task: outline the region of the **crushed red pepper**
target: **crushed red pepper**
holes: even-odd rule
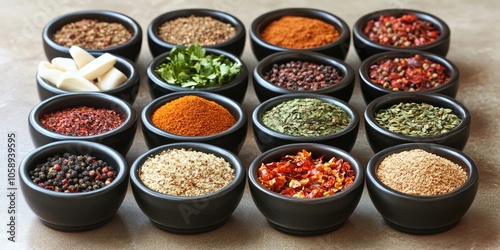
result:
[[[447,68],[443,65],[432,61],[418,54],[408,58],[397,58],[381,59],[369,67],[369,76],[371,81],[383,87],[396,91],[413,91],[431,89],[442,85],[448,82],[450,78],[450,74]]]
[[[349,162],[334,157],[325,162],[323,156],[316,158],[312,158],[312,153],[304,149],[295,155],[284,155],[279,162],[262,163],[258,170],[258,181],[265,187],[270,190],[283,195],[300,198],[313,198],[329,196],[348,188],[353,182],[356,176],[354,172],[351,168]]]
[[[104,133],[119,127],[124,122],[125,118],[113,110],[102,108],[96,108],[84,106],[69,108],[52,113],[44,114],[40,120],[42,126],[51,131],[59,134],[71,136],[90,136]]]
[[[387,45],[399,47],[421,46],[433,42],[440,36],[440,32],[431,22],[419,19],[415,14],[410,13],[398,17],[390,15],[380,15],[378,19],[368,21],[364,29],[364,32],[370,40],[383,45]]]

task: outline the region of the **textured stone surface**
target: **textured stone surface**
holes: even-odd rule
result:
[[[500,7],[500,1],[432,0],[410,1],[385,0],[375,1],[305,1],[266,0],[174,1],[118,1],[104,0],[99,1],[83,0],[77,2],[64,0],[28,1],[2,0],[0,11],[0,20],[2,24],[0,44],[0,112],[2,118],[0,122],[0,187],[0,242],[3,249],[24,249],[28,248],[47,249],[79,248],[95,249],[103,247],[107,249],[171,249],[228,248],[277,249],[362,248],[435,249],[442,248],[479,249],[500,247],[500,153],[499,144],[500,132],[498,80],[500,76],[500,58],[498,25],[500,18],[497,11]],[[44,226],[29,209],[18,190],[16,213],[16,244],[7,240],[8,207],[5,163],[6,155],[7,133],[15,133],[17,137],[17,161],[34,148],[29,138],[27,116],[32,107],[39,102],[35,82],[35,75],[38,63],[45,58],[42,46],[41,31],[46,22],[59,15],[69,12],[86,9],[109,9],[124,13],[136,19],[142,27],[144,34],[142,50],[138,63],[143,78],[139,96],[134,106],[139,112],[151,100],[146,89],[145,68],[152,58],[147,45],[145,32],[150,21],[162,13],[177,9],[199,7],[223,10],[240,18],[248,29],[253,19],[265,12],[284,7],[308,7],[322,9],[333,13],[342,18],[352,27],[357,18],[366,13],[385,8],[405,8],[416,9],[432,13],[446,21],[451,29],[451,45],[448,57],[460,68],[461,84],[457,99],[465,104],[472,113],[472,130],[469,142],[463,151],[475,160],[480,170],[480,186],[475,202],[459,224],[449,231],[435,235],[417,236],[403,234],[387,226],[370,201],[366,188],[355,212],[344,226],[332,233],[311,237],[299,237],[280,233],[270,226],[255,206],[247,189],[240,204],[227,224],[212,232],[196,235],[179,235],[163,232],[153,227],[137,206],[130,190],[116,217],[103,227],[90,231],[78,233],[66,233],[55,231]],[[373,154],[368,145],[362,125],[352,153],[365,165]],[[259,153],[249,127],[247,140],[239,156],[244,164],[248,165]],[[127,159],[130,163],[147,149],[139,129]],[[258,103],[250,83],[243,105],[249,115]],[[357,85],[350,102],[361,115],[365,106]],[[256,63],[247,38],[247,43],[242,58],[252,70]],[[360,62],[352,46],[346,61],[357,70]]]

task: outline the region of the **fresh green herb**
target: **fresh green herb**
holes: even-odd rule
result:
[[[180,48],[175,47],[172,49],[167,57],[168,62],[162,64],[158,66],[155,72],[159,74],[163,80],[170,84],[177,85],[188,88],[202,88],[216,86],[220,86],[229,81],[239,73],[241,68],[241,64],[230,60],[223,55],[207,54],[205,49],[197,44],[192,45]]]

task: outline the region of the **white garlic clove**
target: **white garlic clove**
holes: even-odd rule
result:
[[[70,91],[99,91],[99,88],[93,83],[88,80],[82,76],[74,72],[67,71],[62,74],[59,78],[56,84],[58,88]]]
[[[116,57],[108,53],[105,53],[94,60],[90,62],[83,67],[78,70],[78,74],[82,76],[88,80],[91,81],[98,78],[98,77],[106,72],[112,68],[116,62]]]
[[[64,72],[60,70],[55,68],[50,62],[46,61],[42,61],[41,63],[40,61],[38,68],[38,72],[41,78],[52,84],[56,85],[57,82],[60,77]]]
[[[122,84],[127,80],[127,76],[119,70],[115,68],[112,68],[102,75],[98,77],[97,83],[95,85],[101,90],[107,90],[112,89]]]
[[[75,62],[79,70],[80,69],[82,68],[86,65],[95,59],[96,58],[83,49],[77,46],[71,46],[69,50],[71,56]]]
[[[52,65],[57,69],[58,69],[65,72],[66,71],[77,72],[78,70],[78,69],[77,65],[73,59],[69,58],[56,57],[51,60]]]

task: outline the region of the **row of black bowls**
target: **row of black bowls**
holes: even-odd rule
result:
[[[303,8],[286,8],[268,12],[257,17],[252,23],[249,31],[252,50],[256,58],[260,60],[274,53],[288,51],[308,51],[320,53],[342,60],[346,58],[351,42],[351,31],[346,22],[336,15],[319,9]],[[56,43],[52,37],[54,33],[66,24],[84,19],[95,19],[103,21],[121,23],[134,34],[128,42],[117,46],[105,49],[89,50],[95,53],[102,53],[107,52],[121,56],[135,62],[140,54],[142,42],[142,30],[139,24],[132,18],[126,15],[112,11],[104,10],[86,10],[62,15],[50,21],[43,30],[43,39],[45,54],[49,60],[55,57],[69,57],[69,48]],[[291,16],[289,15],[315,18],[332,25],[339,31],[340,37],[335,41],[325,45],[307,49],[290,49],[271,44],[263,39],[260,34],[269,24],[283,16]],[[439,18],[431,14],[416,10],[402,9],[387,9],[366,14],[358,19],[354,25],[352,33],[354,45],[359,58],[363,60],[374,54],[387,51],[401,50],[400,47],[390,46],[379,44],[372,41],[364,34],[363,29],[369,20],[377,19],[380,15],[385,14],[400,16],[413,12],[419,19],[431,22],[440,32],[440,37],[430,44],[411,47],[414,49],[446,56],[449,48],[450,30],[445,22]],[[241,56],[245,45],[246,31],[244,24],[237,18],[231,14],[216,10],[208,9],[181,9],[162,14],[152,20],[147,29],[148,44],[151,54],[155,57],[169,51],[174,47],[179,45],[166,42],[158,36],[158,27],[164,22],[181,17],[187,17],[191,15],[200,16],[209,16],[215,19],[232,25],[236,30],[236,35],[224,42],[206,47],[227,51],[237,56]]]

